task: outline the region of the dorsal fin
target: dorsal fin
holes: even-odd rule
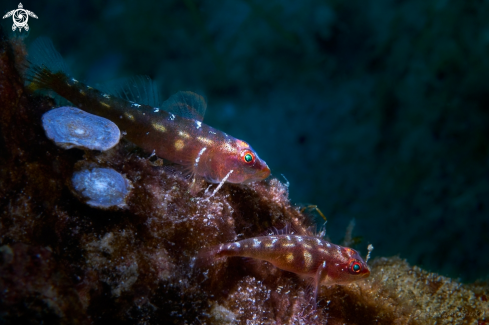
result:
[[[31,64],[31,68],[44,66],[49,70],[54,73],[58,72],[62,72],[69,75],[69,69],[59,52],[55,48],[52,42],[49,38],[45,37],[40,37],[33,41],[29,48],[28,55],[28,59]]]
[[[102,84],[97,86],[98,89],[105,92],[129,101],[144,105],[148,105],[174,114],[186,118],[202,121],[204,116],[207,105],[205,100],[202,96],[190,91],[180,91],[173,95],[167,100],[160,104],[159,98],[159,94],[156,83],[146,76],[136,76],[134,77],[121,79]]]
[[[207,104],[203,97],[193,92],[189,91],[180,91],[170,97],[169,99],[162,103],[160,108],[164,110],[175,114],[185,118],[194,119],[198,121],[202,121],[204,117]]]
[[[159,94],[156,83],[152,79],[147,76],[136,76],[129,78],[124,78],[97,85],[97,89],[126,100],[142,105],[146,105],[154,107],[157,107],[159,103]]]

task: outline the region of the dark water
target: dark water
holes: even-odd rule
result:
[[[338,243],[351,219],[357,220],[354,235],[364,238],[357,248],[364,251],[369,242],[375,246],[374,256],[398,255],[424,268],[468,281],[486,276],[489,262],[486,257],[489,246],[489,115],[489,3],[475,1],[455,3],[447,1],[378,1],[368,4],[363,1],[282,1],[232,0],[222,1],[78,1],[23,1],[24,8],[33,11],[39,18],[30,18],[27,43],[42,35],[50,37],[71,67],[74,76],[90,84],[127,76],[148,75],[159,83],[162,94],[167,97],[179,90],[192,90],[205,94],[208,100],[206,123],[249,142],[272,169],[273,176],[280,178],[282,173],[290,182],[291,199],[299,204],[317,204],[328,218],[328,234]],[[1,14],[17,8],[18,2],[8,1],[0,5]],[[11,18],[2,20],[5,30],[11,30]]]

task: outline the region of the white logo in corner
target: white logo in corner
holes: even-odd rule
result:
[[[20,32],[24,27],[25,31],[29,31],[29,27],[27,23],[28,21],[28,16],[30,16],[37,19],[38,17],[32,12],[28,10],[23,9],[23,7],[22,3],[19,3],[18,8],[9,12],[3,16],[3,19],[13,16],[13,21],[12,30],[15,31],[17,27],[18,28]]]

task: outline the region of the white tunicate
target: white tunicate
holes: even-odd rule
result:
[[[66,149],[76,148],[105,151],[115,146],[119,141],[121,136],[119,128],[111,121],[105,118],[94,115],[74,107],[61,107],[49,111],[43,115],[42,119],[43,127],[48,138],[52,140],[60,147]]]
[[[87,169],[77,172],[73,175],[72,182],[73,188],[77,194],[87,200],[86,203],[91,206],[99,208],[122,207],[126,205],[125,200],[132,186],[128,180],[115,170],[108,168],[93,168],[92,170]]]

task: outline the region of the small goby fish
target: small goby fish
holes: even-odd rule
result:
[[[126,138],[148,152],[153,152],[158,156],[178,164],[185,166],[187,172],[193,176],[202,177],[213,184],[225,181],[232,183],[249,183],[267,178],[270,174],[270,169],[249,144],[207,125],[202,122],[206,104],[202,97],[189,91],[179,92],[171,97],[158,108],[144,104],[148,97],[153,96],[154,89],[137,88],[142,85],[134,82],[123,91],[127,100],[100,91],[84,84],[69,76],[60,54],[56,50],[49,39],[41,38],[34,42],[29,58],[32,63],[26,76],[27,81],[31,81],[29,88],[34,91],[38,89],[49,89],[68,100],[79,108],[90,113],[107,118],[113,122],[124,132]],[[172,109],[185,117],[170,112]],[[137,98],[142,101],[136,103]]]
[[[310,279],[315,289],[313,297],[317,297],[318,290],[320,285],[347,284],[368,277],[370,273],[370,269],[357,251],[350,248],[333,244],[316,237],[283,234],[251,238],[231,243],[223,244],[210,248],[205,249],[198,254],[197,261],[200,265],[205,265],[217,258],[238,256],[252,258],[266,261],[280,269],[295,273],[301,277]]]

